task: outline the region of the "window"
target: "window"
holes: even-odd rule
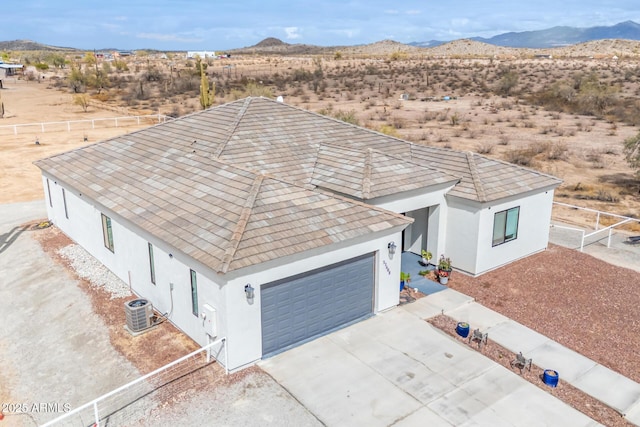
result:
[[[67,211],[66,195],[65,190],[63,187],[62,192],[63,201],[65,216],[68,220],[69,219],[68,210]]]
[[[194,270],[190,270],[191,280],[191,285],[192,307],[192,311],[193,315],[197,317],[199,316],[198,307],[197,286],[197,282],[196,273]]]
[[[112,252],[114,252],[114,246],[112,229],[111,220],[110,218],[103,214],[101,214],[102,218],[102,223],[104,243],[105,247],[109,249]]]
[[[517,238],[519,215],[519,207],[515,207],[507,210],[496,213],[494,217],[493,240],[492,246],[496,246],[509,241],[514,240]]]
[[[156,285],[155,271],[154,260],[153,249],[153,245],[150,243],[148,243],[148,248],[150,267],[150,275],[152,284]]]
[[[52,202],[50,187],[50,183],[48,177],[46,180],[47,190],[50,207],[53,207]]]

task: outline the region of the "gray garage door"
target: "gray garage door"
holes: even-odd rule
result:
[[[353,321],[370,315],[373,311],[374,269],[374,254],[372,253],[300,275],[263,285],[261,289],[262,333],[262,355],[267,355],[284,349]]]

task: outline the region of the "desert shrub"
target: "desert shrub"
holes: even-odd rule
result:
[[[335,110],[334,114],[333,112],[333,117],[339,120],[355,125],[359,125],[359,121],[356,115],[356,114],[355,110],[345,111],[339,110]]]
[[[513,164],[524,166],[531,166],[536,155],[535,151],[529,148],[525,149],[516,149],[505,152],[505,160]]]
[[[400,137],[400,135],[394,126],[386,124],[379,127],[378,130],[381,133],[398,138]]]
[[[595,199],[599,201],[615,203],[619,201],[619,197],[611,193],[607,190],[601,189],[599,189],[596,194]]]
[[[391,119],[391,123],[393,127],[397,129],[401,129],[406,127],[406,123],[405,119],[399,116],[393,116]]]
[[[476,152],[480,154],[491,154],[495,146],[494,144],[490,143],[484,143],[477,146]]]
[[[73,104],[76,105],[80,106],[83,110],[85,112],[87,111],[89,106],[90,102],[89,96],[86,94],[78,94],[73,96]]]
[[[546,150],[546,158],[549,160],[566,160],[567,158],[568,148],[566,143],[562,142],[558,142],[551,144],[549,144]]]

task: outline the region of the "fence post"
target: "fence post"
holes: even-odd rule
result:
[[[580,251],[583,252],[584,243],[585,237],[585,233],[583,229],[582,231],[582,235],[581,242]]]
[[[45,130],[44,127],[44,123],[41,123],[41,130],[44,134]]]
[[[598,230],[599,228],[600,213],[598,210],[597,214],[595,230]]]
[[[67,122],[67,130],[69,133],[71,129],[70,124],[72,122],[68,121]]]
[[[100,422],[98,409],[97,402],[96,400],[93,405],[94,407],[95,426],[96,427],[100,427]]]
[[[17,135],[18,134],[17,130],[17,126],[16,125],[12,126],[14,127],[14,135]]]

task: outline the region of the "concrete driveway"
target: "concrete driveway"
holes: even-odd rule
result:
[[[401,306],[388,312],[318,339],[264,361],[259,364],[325,425],[410,426],[436,425],[441,426],[472,426],[476,425],[513,426],[567,425],[576,426],[592,426],[598,423],[503,367],[454,340]]]

